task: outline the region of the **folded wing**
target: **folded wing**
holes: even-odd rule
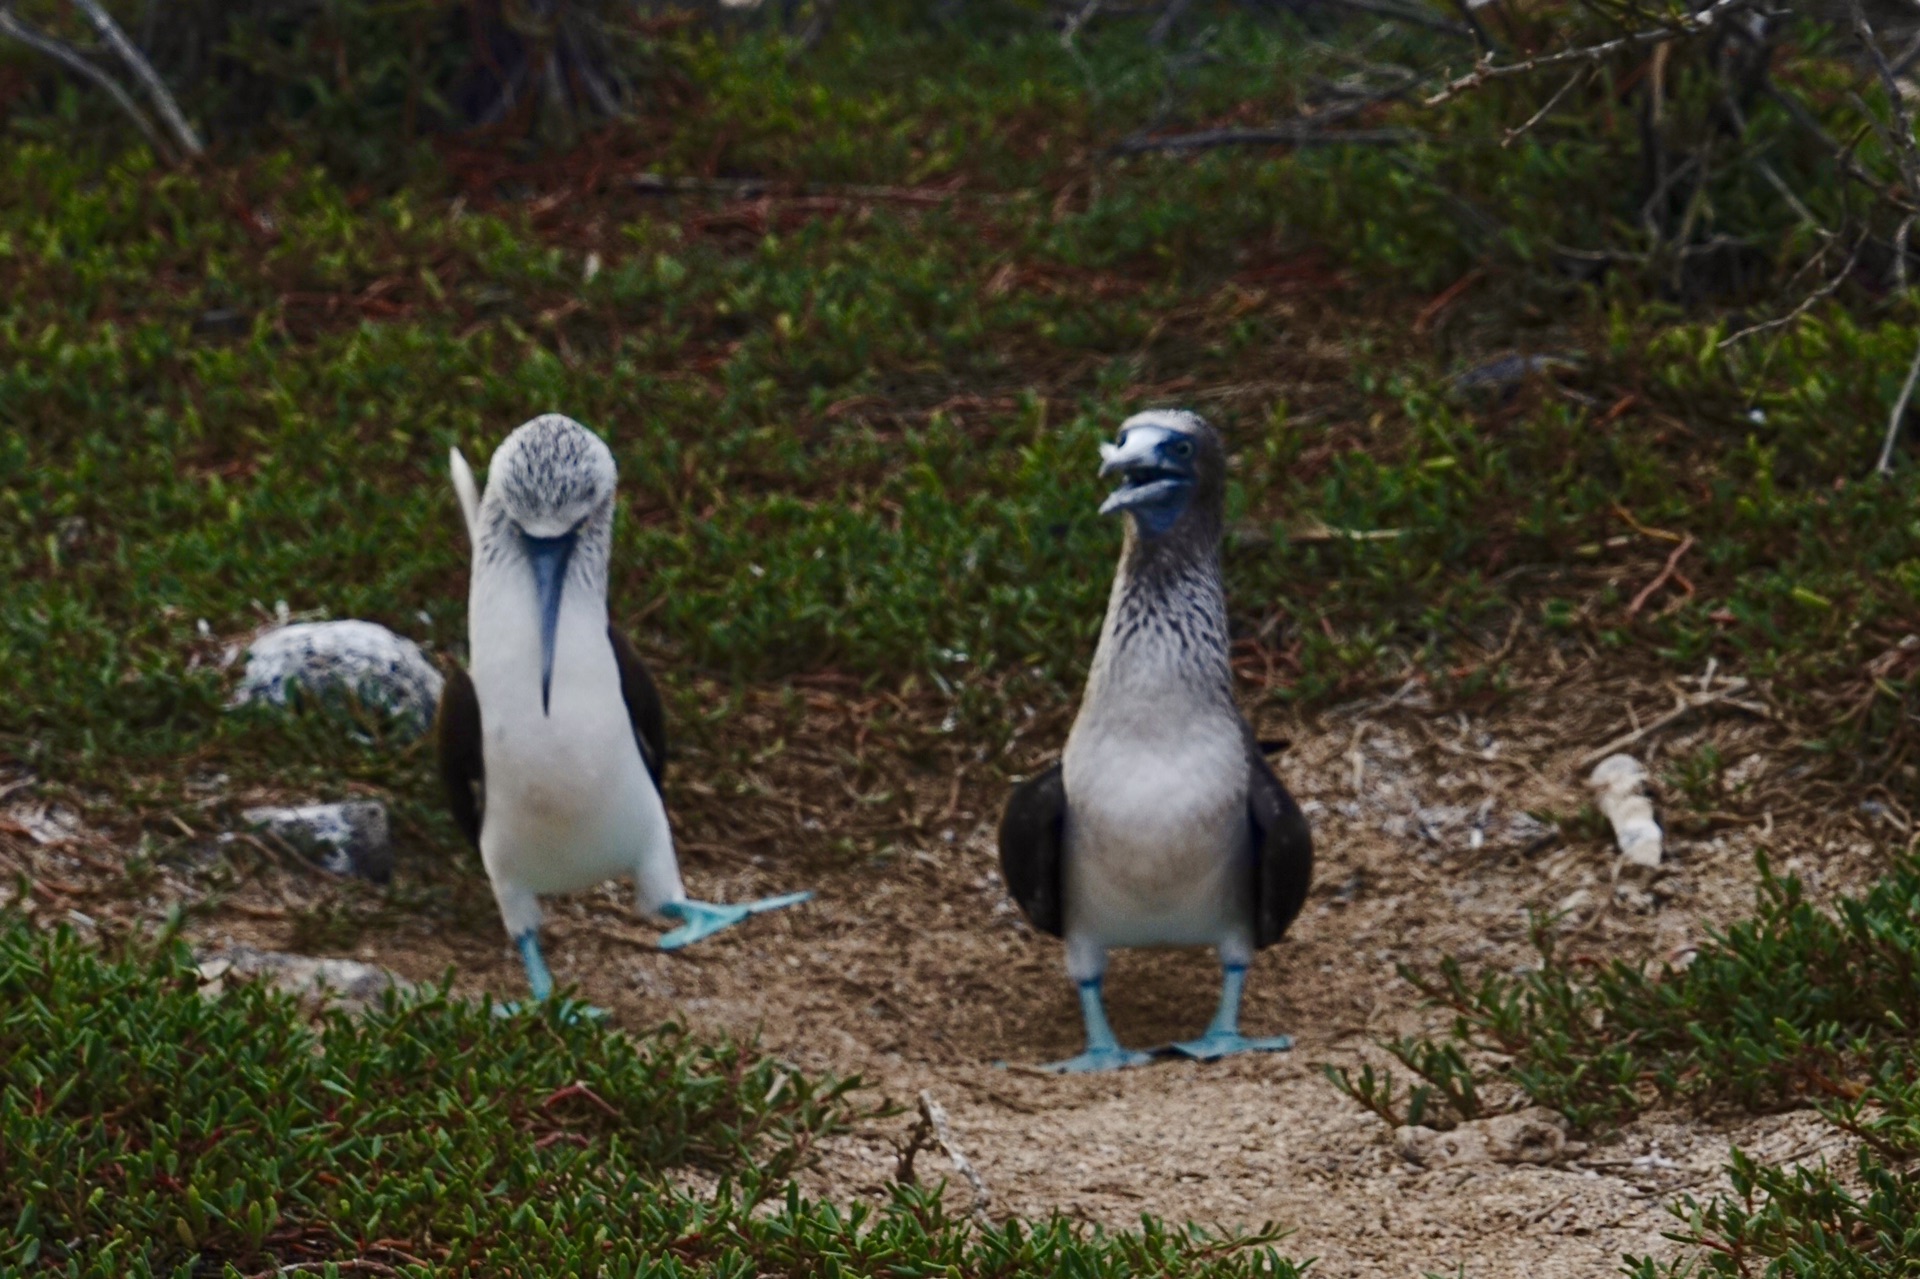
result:
[[[1057,937],[1064,935],[1063,856],[1067,805],[1061,765],[1057,764],[1016,786],[1009,800],[998,832],[1002,872],[1007,889],[1035,928]]]

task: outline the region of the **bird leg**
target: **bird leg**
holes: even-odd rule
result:
[[[683,921],[682,925],[661,937],[657,945],[663,950],[677,950],[732,926],[753,915],[793,905],[810,899],[813,895],[810,890],[761,899],[740,905],[726,905],[690,900],[668,902],[658,908],[658,913],[668,918]]]
[[[1086,1047],[1082,1053],[1072,1058],[1045,1065],[1042,1069],[1056,1073],[1086,1073],[1112,1070],[1149,1063],[1152,1059],[1151,1054],[1125,1049],[1120,1046],[1106,1017],[1102,996],[1102,979],[1096,977],[1078,984],[1081,1009],[1086,1029]]]
[[[553,981],[542,955],[535,930],[529,929],[513,939],[527,973],[532,999],[530,1005],[511,1001],[493,1006],[495,1014],[504,1017],[513,1016],[531,1007],[547,1004],[553,993]],[[605,1010],[570,999],[561,999],[555,1013],[563,1022],[574,1023],[583,1020],[600,1020],[609,1016]]]
[[[527,974],[531,995],[535,1001],[544,1001],[550,997],[553,987],[552,978],[541,953],[536,932],[530,929],[513,939]]]
[[[1238,964],[1228,964],[1223,967],[1223,982],[1220,1002],[1213,1021],[1199,1039],[1175,1043],[1171,1048],[1176,1052],[1196,1060],[1209,1061],[1237,1053],[1259,1051],[1283,1051],[1291,1049],[1294,1041],[1288,1036],[1249,1038],[1240,1034],[1238,1025],[1240,1004],[1246,976],[1246,966]]]

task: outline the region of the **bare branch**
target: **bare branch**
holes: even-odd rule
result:
[[[132,44],[97,0],[73,0],[74,4],[84,13],[107,45],[140,82],[182,152],[190,158],[204,154],[204,146],[171,94],[147,60]]]
[[[1854,146],[1836,140],[1798,98],[1769,83],[1762,88],[1764,93],[1779,106],[1803,129],[1821,142],[1840,166],[1843,173],[1870,190],[1881,199],[1898,204],[1906,203],[1899,193],[1889,188],[1864,168],[1854,156]]]
[[[1157,46],[1165,43],[1191,4],[1191,0],[1168,0],[1167,4],[1151,28],[1148,37],[1150,43]]]
[[[1207,130],[1183,134],[1151,136],[1152,124],[1108,148],[1107,155],[1170,151],[1183,152],[1242,145],[1357,145],[1396,146],[1415,142],[1423,135],[1408,129],[1342,130],[1328,127],[1363,114],[1372,105],[1402,97],[1408,88],[1403,82],[1266,128]]]
[[[1297,146],[1334,146],[1338,145],[1401,146],[1419,142],[1425,136],[1414,130],[1396,129],[1360,129],[1350,130],[1303,128],[1292,124],[1266,129],[1223,129],[1157,137],[1133,137],[1122,140],[1108,149],[1109,154],[1138,154],[1163,151],[1186,152],[1233,146],[1270,145]]]
[[[163,160],[172,161],[174,152],[131,96],[118,82],[67,44],[30,26],[13,14],[10,6],[0,6],[0,33],[54,59],[105,92],[133,122]]]
[[[1497,49],[1491,37],[1477,16],[1468,0],[1452,0],[1453,6],[1471,33],[1476,44],[1486,58],[1497,55]]]
[[[1846,262],[1832,278],[1805,298],[1787,314],[1743,328],[1721,340],[1715,349],[1722,350],[1751,335],[1788,326],[1804,315],[1822,300],[1833,295],[1851,274],[1858,261],[1868,237],[1863,233],[1856,241]]]
[[[1591,74],[1591,68],[1583,67],[1575,72],[1548,100],[1538,111],[1520,126],[1506,131],[1501,142],[1502,149],[1507,148],[1539,124],[1579,82]]]
[[[1920,377],[1920,347],[1917,347],[1900,394],[1890,415],[1881,453],[1875,467],[1875,474],[1884,475],[1891,473],[1892,459],[1906,412]]]
[[[1672,25],[1633,32],[1596,44],[1539,56],[1514,63],[1497,63],[1491,55],[1484,56],[1472,71],[1452,81],[1426,101],[1427,106],[1437,106],[1493,80],[1529,74],[1543,69],[1574,64],[1599,62],[1617,53],[1637,48],[1661,45],[1676,39],[1701,34],[1715,27],[1728,16],[1751,8],[1756,0],[1715,0],[1707,9],[1677,19]]]
[[[1912,120],[1896,76],[1875,36],[1860,0],[1847,0],[1854,33],[1873,65],[1887,95],[1897,129],[1897,135],[1890,148],[1899,167],[1910,201],[1920,199],[1920,149],[1916,148]],[[1878,129],[1878,121],[1862,103],[1862,110]]]
[[[1060,39],[1064,48],[1071,49],[1080,30],[1097,15],[1103,5],[1103,0],[1086,0],[1085,4],[1076,13],[1069,17],[1062,31]]]

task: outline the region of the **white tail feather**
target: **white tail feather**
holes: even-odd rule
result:
[[[470,538],[477,541],[480,497],[473,473],[457,446],[450,449],[449,461],[453,484],[460,503]]]

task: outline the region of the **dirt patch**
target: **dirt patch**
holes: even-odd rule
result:
[[[678,954],[662,954],[614,887],[549,903],[548,954],[555,974],[630,1027],[676,1018],[700,1031],[748,1035],[804,1068],[859,1074],[910,1112],[829,1143],[808,1189],[841,1200],[884,1195],[922,1088],[939,1100],[991,1192],[993,1214],[1058,1212],[1120,1228],[1145,1214],[1235,1227],[1277,1222],[1296,1230],[1285,1248],[1329,1276],[1611,1274],[1622,1253],[1668,1254],[1666,1204],[1678,1191],[1711,1192],[1730,1141],[1779,1158],[1835,1155],[1842,1143],[1806,1114],[1712,1123],[1659,1114],[1557,1166],[1419,1168],[1397,1154],[1386,1129],[1330,1087],[1319,1067],[1379,1059],[1375,1039],[1435,1024],[1394,968],[1455,955],[1469,968],[1526,962],[1528,910],[1562,910],[1566,947],[1597,958],[1677,959],[1715,927],[1750,913],[1757,848],[1806,879],[1816,899],[1866,883],[1900,841],[1903,816],[1813,780],[1794,732],[1769,714],[1761,693],[1683,717],[1634,746],[1655,776],[1669,853],[1656,873],[1627,872],[1591,823],[1569,819],[1585,802],[1583,755],[1672,708],[1677,690],[1545,662],[1492,713],[1434,709],[1420,683],[1306,718],[1261,717],[1261,734],[1292,739],[1279,769],[1313,819],[1319,858],[1314,893],[1290,937],[1255,964],[1244,1014],[1249,1033],[1292,1033],[1293,1053],[1066,1079],[1039,1075],[1028,1066],[1077,1051],[1081,1027],[1057,943],[1026,927],[999,886],[992,830],[1005,787],[975,771],[960,785],[946,766],[873,777],[870,763],[843,752],[846,786],[812,785],[804,821],[871,830],[874,789],[885,784],[902,823],[854,859],[792,861],[702,841],[698,803],[680,817],[690,887],[720,901],[810,885],[820,897]],[[518,997],[524,979],[488,912],[394,917],[344,952],[425,981],[453,968],[458,987]],[[1108,980],[1111,1016],[1123,1043],[1146,1046],[1198,1032],[1212,1010],[1218,972],[1208,952],[1119,952]],[[100,859],[59,818],[20,800],[0,835],[44,919],[81,914]],[[289,909],[325,891],[280,872],[231,889],[197,935],[286,948]],[[167,870],[149,883],[148,904],[207,893],[192,877]],[[935,1150],[919,1156],[923,1177],[947,1173]],[[831,751],[797,752],[831,773]]]

